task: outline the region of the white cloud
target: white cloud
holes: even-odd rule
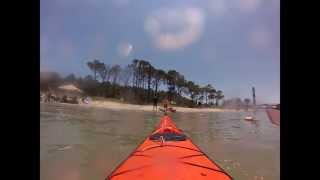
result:
[[[120,43],[118,47],[118,51],[120,55],[120,56],[125,57],[129,56],[133,49],[133,45],[129,43],[125,42],[127,43]]]
[[[170,9],[160,9],[156,11],[146,18],[145,23],[145,31],[150,34],[155,46],[163,50],[174,50],[182,48],[187,46],[198,40],[202,32],[204,24],[204,14],[202,10],[197,8],[172,8]]]

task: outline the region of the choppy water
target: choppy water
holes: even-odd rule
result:
[[[103,180],[120,162],[126,158],[129,154],[155,127],[159,123],[160,113],[133,111],[117,111],[100,108],[92,108],[75,105],[51,104],[41,104],[40,115],[40,174],[41,180]],[[174,113],[172,117],[177,126],[182,129],[202,150],[237,180],[276,180],[280,179],[280,128],[270,123],[268,119],[267,114],[263,111],[258,111],[255,115],[258,121],[254,123],[242,120],[248,113],[241,112],[187,113]]]

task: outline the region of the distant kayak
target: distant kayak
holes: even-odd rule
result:
[[[172,112],[176,112],[176,109],[174,109],[170,107],[170,108],[167,109]]]
[[[106,179],[111,180],[174,180],[178,179],[189,180],[230,180],[233,178],[229,175],[196,146],[182,131],[176,127],[169,116],[164,116],[155,131],[150,135],[130,154],[128,158],[121,163]]]
[[[171,108],[167,108],[168,111],[171,112],[176,112],[176,109],[174,109],[170,107]],[[163,108],[159,108],[160,111],[165,112],[165,109]]]

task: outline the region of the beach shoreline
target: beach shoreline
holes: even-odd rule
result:
[[[108,109],[117,110],[126,110],[145,111],[153,111],[153,106],[151,105],[143,105],[131,104],[123,102],[118,102],[107,100],[93,100],[88,104],[79,104],[80,106],[87,107],[95,107]],[[177,112],[236,112],[245,111],[241,109],[240,110],[232,109],[212,108],[191,108],[175,106],[172,108],[176,109]],[[158,110],[160,106],[158,106]]]

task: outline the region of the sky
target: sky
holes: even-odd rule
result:
[[[119,64],[123,66],[131,63],[133,59],[143,59],[148,61],[154,66],[165,70],[174,69],[183,74],[186,78],[201,85],[212,84],[215,88],[223,91],[226,98],[239,97],[244,98],[251,97],[251,87],[255,86],[257,102],[266,103],[280,103],[280,0],[159,0],[41,0],[40,19],[40,71],[55,71],[65,75],[72,73],[79,76],[91,74],[85,63],[97,58],[107,64]]]

